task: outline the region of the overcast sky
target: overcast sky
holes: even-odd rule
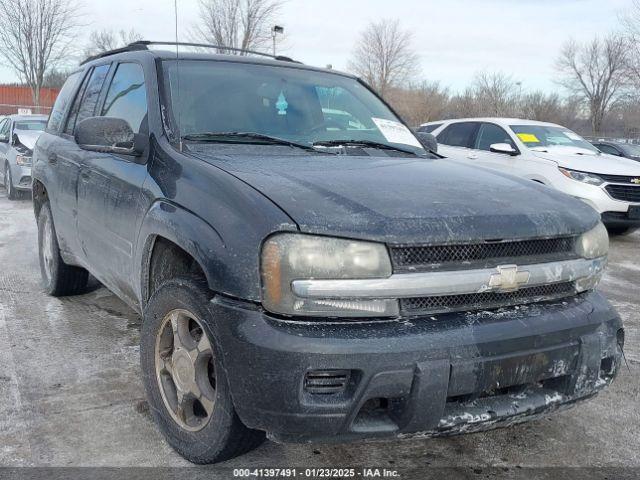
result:
[[[290,0],[284,5],[279,23],[285,27],[287,40],[284,53],[306,63],[321,66],[331,64],[338,69],[346,69],[351,51],[362,29],[370,22],[385,18],[398,18],[404,28],[413,32],[413,43],[421,62],[421,78],[436,80],[455,89],[464,88],[478,70],[499,71],[512,75],[515,81],[522,81],[523,89],[555,90],[553,64],[560,46],[569,36],[581,41],[597,34],[604,34],[619,26],[618,14],[629,7],[632,0],[333,0]],[[173,0],[78,0],[84,2],[84,28],[78,43],[82,43],[92,29],[135,29],[148,39],[171,40],[174,34]],[[185,41],[191,25],[198,20],[198,0],[178,0],[179,33]],[[15,81],[16,77],[6,68],[0,68],[0,82]]]

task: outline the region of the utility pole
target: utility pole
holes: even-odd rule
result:
[[[278,25],[274,25],[271,30],[272,34],[273,44],[273,55],[275,58],[276,54],[276,38],[278,34],[283,34],[284,32],[284,27]]]

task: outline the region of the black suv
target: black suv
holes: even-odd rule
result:
[[[588,398],[609,384],[618,370],[624,334],[619,316],[595,288],[606,262],[609,239],[595,211],[583,203],[535,183],[441,158],[425,150],[393,110],[356,77],[314,68],[283,58],[194,53],[174,54],[144,42],[88,60],[66,81],[34,153],[33,198],[38,225],[41,271],[48,293],[57,296],[83,292],[89,272],[142,315],[141,366],[151,411],[168,442],[191,462],[216,462],[250,450],[267,437],[279,442],[342,441],[366,438],[449,435],[516,423]]]

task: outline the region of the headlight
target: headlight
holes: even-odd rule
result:
[[[383,244],[310,235],[285,233],[275,235],[267,240],[262,249],[261,268],[264,307],[271,312],[289,315],[349,317],[392,316],[398,315],[398,301],[389,299],[310,299],[298,297],[292,292],[292,281],[300,279],[346,279],[385,278],[390,276],[392,272],[391,264],[387,250]]]
[[[601,221],[597,226],[580,236],[576,244],[576,251],[580,257],[591,259],[602,259],[600,260],[594,260],[593,268],[589,275],[576,281],[576,288],[577,292],[582,292],[595,289],[602,277],[605,265],[609,247],[609,239],[607,231]]]
[[[604,183],[602,179],[596,175],[584,172],[577,171],[563,168],[559,167],[560,172],[567,177],[574,180],[592,185],[598,186]]]
[[[597,226],[583,234],[579,237],[576,246],[576,250],[579,256],[589,259],[597,258],[606,256],[608,254],[609,246],[609,239],[607,231],[604,225],[600,221]]]
[[[31,156],[21,155],[16,155],[16,164],[20,166],[26,166],[31,165],[32,161],[32,160]]]

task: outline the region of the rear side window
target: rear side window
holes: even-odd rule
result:
[[[459,147],[472,148],[474,142],[476,130],[478,126],[477,122],[462,122],[460,123],[455,123],[448,126],[441,132],[437,136],[438,143],[446,145]]]
[[[147,104],[143,70],[139,64],[129,63],[122,63],[118,67],[109,88],[102,112],[103,116],[119,118],[126,120],[131,127],[134,133],[139,133],[147,130],[146,122],[147,108]]]
[[[422,126],[417,130],[420,132],[426,133],[430,133],[432,132],[436,129],[440,127],[442,124],[443,123],[439,123],[437,124],[433,124]]]
[[[498,143],[506,143],[510,145],[515,149],[515,146],[511,138],[505,130],[497,125],[488,123],[483,123],[480,127],[475,148],[479,150],[490,151],[490,145]]]
[[[56,134],[60,127],[63,117],[75,91],[77,83],[80,80],[82,72],[75,72],[68,77],[58,95],[49,118],[47,126],[47,130]]]
[[[95,110],[103,84],[109,70],[109,65],[102,65],[93,69],[92,73],[84,83],[79,93],[76,97],[74,104],[69,115],[65,129],[65,133],[72,134],[75,128],[75,125],[85,119],[95,115]]]

